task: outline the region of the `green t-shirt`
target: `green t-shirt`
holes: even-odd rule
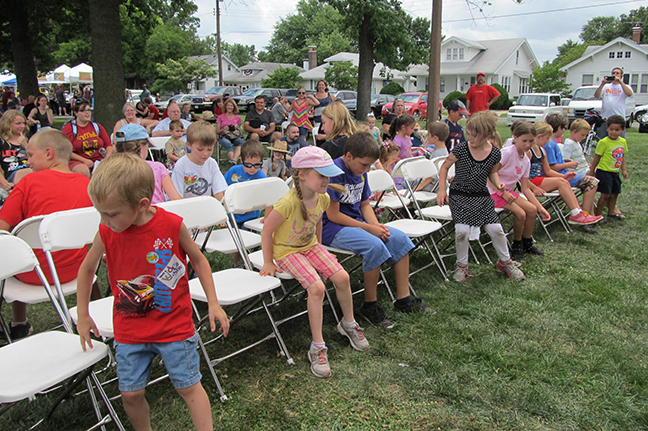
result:
[[[628,151],[626,141],[623,137],[619,137],[616,141],[607,137],[600,140],[597,145],[595,153],[601,157],[597,169],[610,172],[619,172],[626,152]]]

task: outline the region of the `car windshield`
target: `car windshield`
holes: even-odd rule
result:
[[[581,88],[576,90],[573,96],[572,100],[597,100],[597,99],[594,95],[596,88]]]
[[[531,106],[548,107],[548,96],[544,95],[536,95],[528,94],[524,95],[524,94],[518,98],[517,105],[520,106]]]
[[[377,102],[377,99],[381,96],[378,94],[374,94],[370,96],[372,97],[371,98],[370,103],[373,104]]]
[[[401,99],[406,103],[414,103],[418,101],[420,97],[420,94],[403,94],[398,97]]]
[[[217,94],[222,95],[227,87],[212,87],[211,89],[206,92],[206,94]]]
[[[243,92],[243,96],[255,96],[263,91],[263,89],[257,88],[250,88],[252,89],[248,89],[244,94]]]

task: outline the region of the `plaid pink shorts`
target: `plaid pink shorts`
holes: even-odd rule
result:
[[[327,251],[320,243],[305,251],[291,254],[276,262],[281,269],[291,274],[306,289],[320,279],[318,272],[327,280],[334,274],[344,268],[338,263],[337,258]]]

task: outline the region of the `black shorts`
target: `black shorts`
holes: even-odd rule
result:
[[[604,194],[613,194],[617,195],[621,193],[621,186],[622,182],[620,177],[619,172],[611,172],[598,169],[596,171],[596,177],[599,181],[597,191]]]

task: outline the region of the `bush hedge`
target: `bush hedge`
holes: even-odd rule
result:
[[[451,101],[456,100],[461,100],[465,105],[466,101],[466,94],[460,91],[454,91],[450,93],[443,99],[443,106],[446,108]]]
[[[393,82],[388,84],[381,89],[380,94],[386,94],[397,95],[405,92],[405,89],[397,83]]]

